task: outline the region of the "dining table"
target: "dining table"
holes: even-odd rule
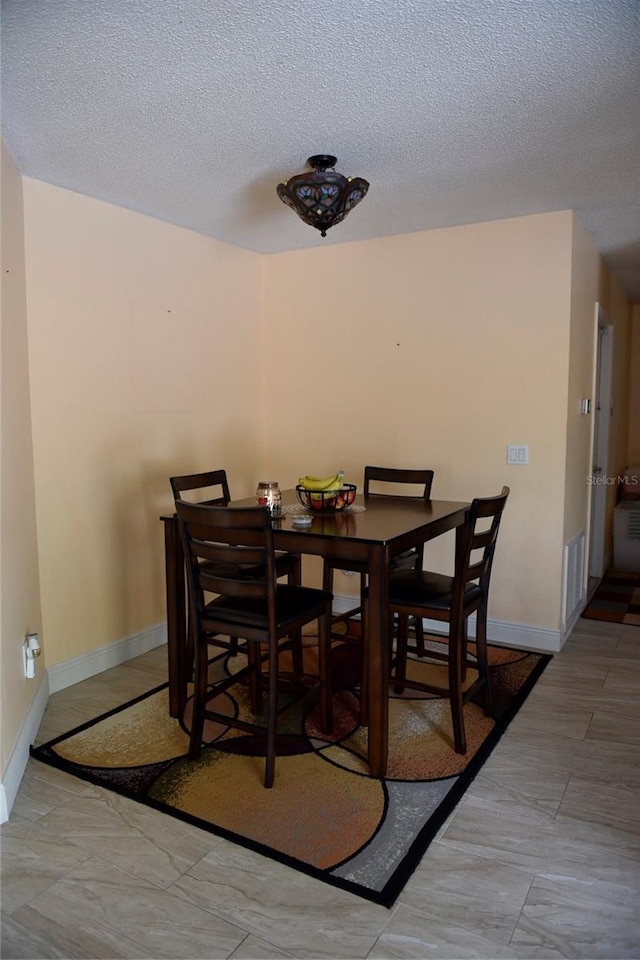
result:
[[[386,605],[390,561],[399,554],[455,530],[456,549],[464,522],[471,505],[467,502],[377,495],[366,498],[359,494],[352,505],[338,512],[312,514],[311,524],[302,526],[298,518],[302,509],[293,488],[282,493],[283,516],[272,520],[274,549],[356,563],[367,568],[368,594],[365,643],[367,668],[368,764],[371,776],[383,777],[386,773],[388,745],[388,698],[386,681],[391,642]],[[192,651],[188,640],[184,558],[177,514],[167,514],[160,518],[164,524],[168,657],[169,709],[172,717],[181,718],[186,705],[193,664]],[[255,497],[230,502],[227,509],[255,505]]]

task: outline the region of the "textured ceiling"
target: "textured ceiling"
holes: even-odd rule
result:
[[[640,0],[234,0],[2,0],[2,117],[4,137],[23,174],[126,207],[259,252],[273,252],[567,208],[574,209],[634,300],[640,303]],[[371,184],[367,199],[323,240],[276,197],[276,183],[304,169],[308,155],[323,152],[337,155],[340,173],[365,177]]]

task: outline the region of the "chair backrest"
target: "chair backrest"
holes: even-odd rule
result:
[[[401,469],[372,466],[366,466],[364,472],[364,497],[383,496],[396,496],[430,499],[431,491],[434,475],[434,470],[418,469]],[[418,494],[405,491],[399,492],[388,492],[386,485],[384,491],[375,491],[371,489],[371,481],[379,482],[383,484],[397,484],[422,486],[422,493]]]
[[[231,499],[226,473],[224,469],[223,469],[169,478],[175,500],[185,500],[183,494],[195,491],[203,491],[212,488],[218,494],[204,499],[198,499],[197,503],[202,503],[210,505],[227,505]]]
[[[472,502],[468,517],[463,528],[461,540],[456,554],[453,597],[454,606],[457,601],[462,602],[465,590],[470,582],[477,581],[483,598],[487,597],[497,538],[502,515],[511,489],[504,485],[500,495],[487,498],[476,498]],[[476,551],[481,551],[479,558]]]
[[[205,616],[206,594],[214,594],[245,601],[266,600],[274,610],[276,585],[275,564],[270,511],[267,507],[230,508],[205,504],[193,504],[177,499],[176,507],[187,565],[188,582],[191,605],[199,616]]]

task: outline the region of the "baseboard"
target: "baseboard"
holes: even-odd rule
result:
[[[139,633],[51,667],[45,673],[18,737],[0,787],[0,823],[7,821],[16,796],[29,756],[29,747],[34,741],[45,711],[49,695],[127,661],[165,643],[167,639],[166,623],[162,623]]]
[[[162,623],[114,643],[105,645],[98,649],[55,665],[48,669],[49,685],[49,693],[54,693],[127,661],[167,642],[167,630],[166,623]]]
[[[4,823],[8,818],[14,802],[29,758],[29,748],[35,739],[46,709],[49,693],[48,677],[45,672],[37,690],[15,744],[0,785],[0,823]]]
[[[539,626],[489,619],[487,623],[487,636],[489,642],[497,644],[535,652],[552,654],[560,652],[569,633]],[[469,631],[471,636],[475,635],[475,623]],[[434,628],[438,621],[434,621]]]
[[[495,644],[544,653],[556,653],[560,651],[581,612],[579,610],[567,629],[563,631],[537,626],[493,619],[489,619],[487,625],[488,640]],[[357,603],[357,597],[334,594],[333,610],[337,613],[344,613]],[[423,623],[426,631],[443,632],[443,622],[424,619]],[[469,619],[469,637],[475,636],[475,616]]]

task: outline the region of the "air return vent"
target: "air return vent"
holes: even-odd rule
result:
[[[565,546],[564,561],[564,624],[569,622],[584,598],[584,572],[585,534],[583,529]]]

